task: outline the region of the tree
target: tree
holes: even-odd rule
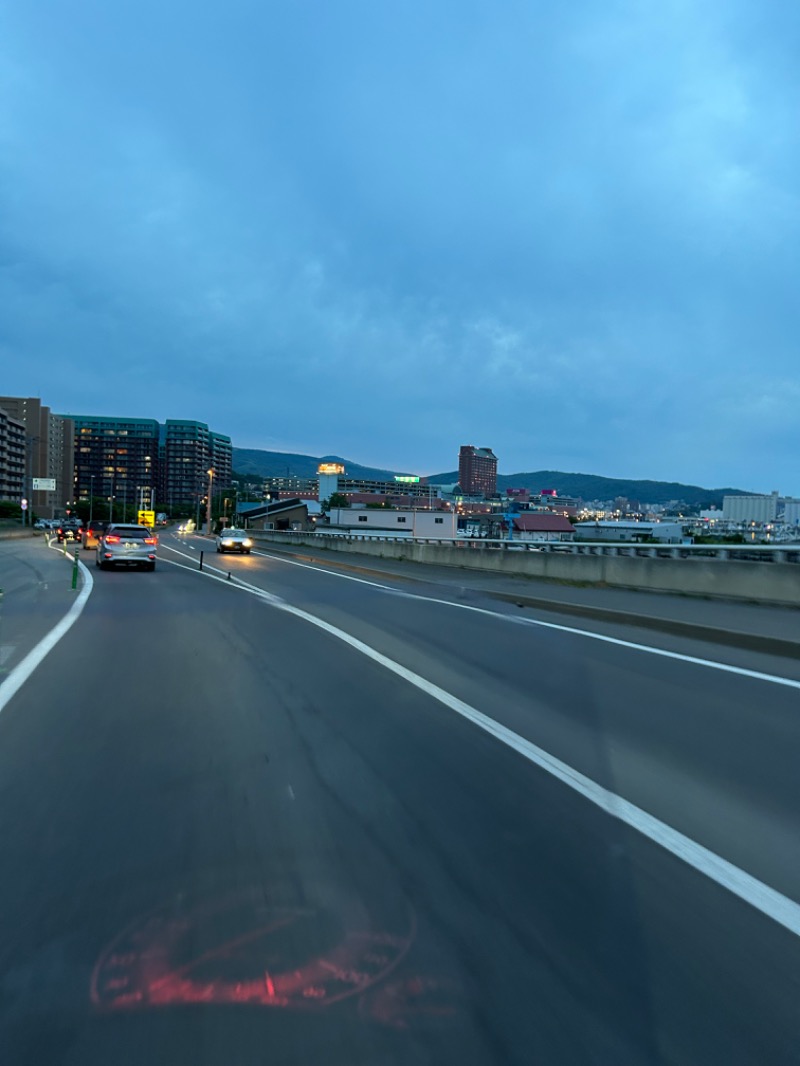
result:
[[[332,494],[330,498],[321,502],[321,509],[327,513],[333,508],[346,508],[350,507],[350,502],[344,494],[336,492]]]

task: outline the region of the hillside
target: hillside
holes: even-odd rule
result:
[[[507,488],[526,488],[537,493],[543,489],[555,489],[560,495],[578,497],[586,501],[599,500],[614,500],[617,496],[650,504],[666,504],[672,501],[682,501],[692,506],[721,506],[723,495],[743,495],[743,490],[728,488],[709,489],[682,483],[608,478],[596,475],[550,471],[536,471],[507,475],[498,475],[498,490],[502,492]],[[431,476],[432,482],[446,484],[457,480],[457,472],[453,471]]]
[[[498,476],[498,488],[501,492],[508,488],[527,488],[534,492],[547,488],[556,489],[560,495],[580,497],[585,500],[612,500],[618,497],[654,504],[667,504],[675,499],[691,506],[721,506],[723,495],[743,495],[743,490],[728,488],[709,489],[682,483],[608,478],[596,475],[543,470]],[[395,475],[403,472],[365,466],[335,455],[316,457],[303,454],[233,448],[233,467],[238,474],[256,477],[315,477],[319,462],[339,462],[345,466],[348,476],[358,478],[390,479]],[[432,483],[451,484],[458,480],[456,470],[429,476]]]
[[[252,449],[241,449],[233,447],[233,468],[238,474],[265,477],[316,477],[318,464],[322,462],[343,463],[349,476],[359,478],[391,479],[395,473],[403,472],[369,467],[359,464],[335,455],[328,455],[317,457],[302,454]]]

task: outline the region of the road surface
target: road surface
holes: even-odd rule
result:
[[[268,554],[216,557],[202,538],[163,535],[157,573],[89,571],[81,615],[0,710],[0,1048],[12,1064],[223,1066],[346,1064],[787,1064],[800,1062],[800,852],[797,847],[800,683],[794,663],[625,629],[624,636],[585,623],[586,634],[488,598],[306,566]],[[19,594],[5,599],[0,642],[16,647],[6,666],[11,673],[72,604],[68,564],[36,540],[3,557],[3,582]]]

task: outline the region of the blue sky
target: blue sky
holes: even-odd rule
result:
[[[735,0],[572,0],[567,4],[449,0],[229,0],[224,3],[0,0],[0,392],[39,395],[59,412],[201,419],[243,447],[344,455],[356,461],[424,473],[453,469],[460,443],[493,446],[503,472],[545,468],[800,493],[796,444],[800,435],[800,299],[796,296],[800,239],[800,4]]]

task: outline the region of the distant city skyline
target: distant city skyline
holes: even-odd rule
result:
[[[242,446],[322,455],[334,451],[365,464],[424,473],[453,468],[461,442],[490,443],[503,473],[539,468],[800,494],[796,447],[800,425],[798,261],[800,244],[796,107],[800,91],[800,6],[736,0],[548,4],[537,2],[490,7],[468,0],[386,5],[343,0],[314,6],[250,0],[226,7],[143,0],[136,4],[49,5],[45,34],[37,4],[6,5],[1,20],[3,226],[0,230],[0,391],[42,397],[54,411],[204,420]]]

